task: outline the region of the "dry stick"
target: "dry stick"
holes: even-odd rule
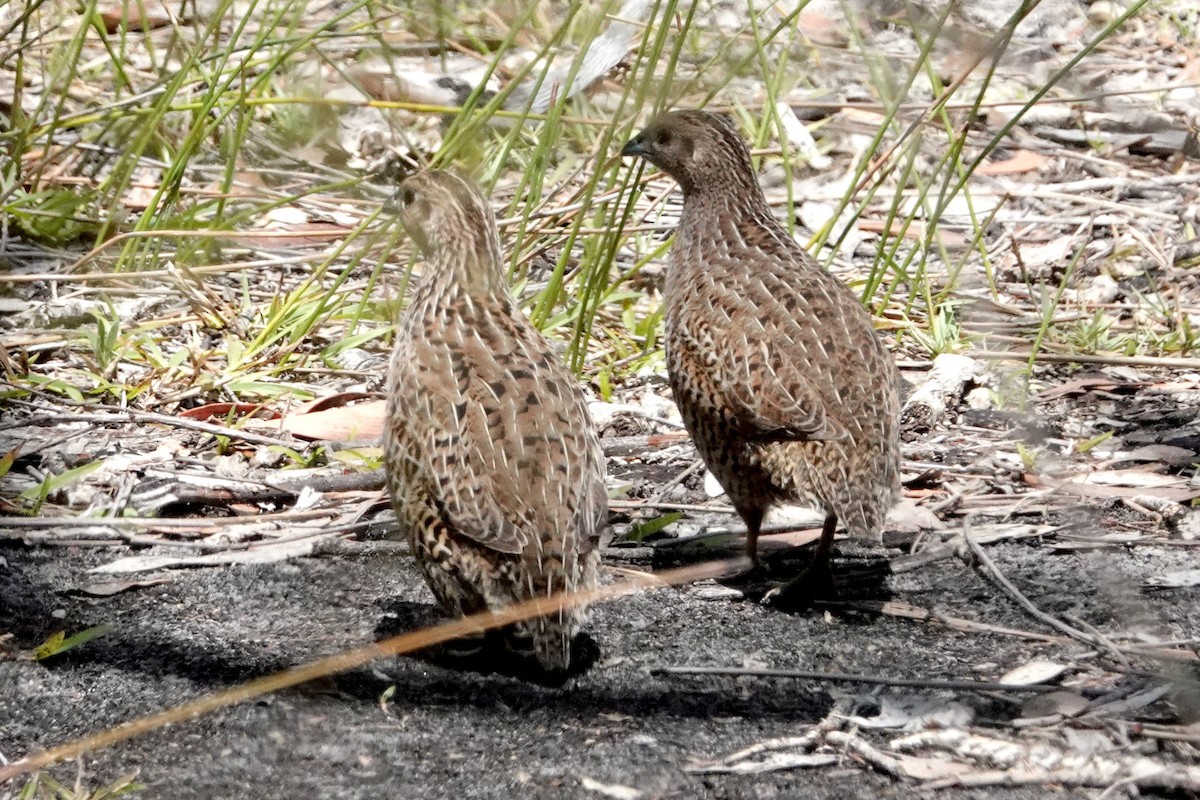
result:
[[[1065,644],[1071,642],[1070,638],[995,625],[937,613],[926,609],[894,601],[883,602],[873,601],[853,601],[836,603],[820,603],[818,607],[858,610],[881,614],[896,618],[941,625],[950,629],[970,633],[984,632],[1021,638],[1052,644]],[[1130,652],[1164,660],[1194,663],[1200,659],[1195,652],[1188,650],[1169,650],[1165,647],[1178,646],[1178,642],[1160,642],[1162,643],[1125,645]]]
[[[631,501],[609,500],[609,508],[613,510],[638,510],[648,508],[652,508],[660,510],[670,510],[732,514],[737,512],[732,506],[722,505],[709,505],[663,502],[651,503],[647,501]],[[729,532],[735,532],[732,528]]]
[[[13,529],[25,529],[79,527],[99,527],[116,528],[125,527],[194,530],[198,528],[217,528],[229,526],[245,526],[281,522],[301,522],[337,514],[337,510],[331,508],[297,511],[267,512],[252,516],[194,518],[114,517],[11,517],[4,519],[3,525]]]
[[[1164,740],[1187,742],[1200,745],[1200,730],[1196,730],[1193,726],[1171,726],[1148,723],[1137,723],[1137,732],[1139,736]]]
[[[287,440],[196,420],[155,413],[132,410],[122,410],[106,414],[86,413],[51,414],[47,413],[1,429],[6,429],[27,427],[44,422],[88,422],[96,424],[143,422],[168,425],[174,427],[237,439],[253,444],[294,448],[305,443],[292,440]]]
[[[719,577],[729,573],[738,563],[732,560],[722,560],[667,571],[657,575],[646,575],[655,582],[650,587],[632,581],[578,593],[563,593],[527,601],[493,612],[482,612],[428,628],[406,633],[318,660],[305,665],[253,680],[231,689],[207,695],[167,710],[149,715],[24,758],[0,768],[0,784],[15,777],[164,727],[191,719],[206,713],[312,680],[352,669],[389,656],[409,653],[464,636],[600,601],[610,600],[662,585],[674,585]]]
[[[1200,358],[1140,356],[1116,356],[1085,354],[1066,354],[1038,352],[1034,357],[1034,361],[1048,363],[1060,363],[1095,364],[1117,366],[1163,367],[1181,369],[1200,369]],[[971,350],[970,355],[976,359],[999,361],[1017,361],[1028,362],[1030,353],[994,351],[985,351]]]
[[[1047,693],[1060,691],[1062,687],[1043,685],[1017,685],[982,681],[909,678],[874,676],[858,674],[799,670],[725,667],[668,667],[651,668],[651,675],[705,675],[776,678],[870,684],[875,685],[962,691],[1017,692]]]
[[[66,283],[111,282],[128,282],[174,277],[168,269],[131,272],[59,273],[28,273],[0,275],[0,284],[61,282]],[[276,260],[259,260],[239,262],[232,264],[202,265],[190,268],[192,272],[198,274],[217,274],[262,268],[275,268],[285,264],[301,262],[301,257]]]
[[[659,488],[655,495],[650,498],[645,502],[647,506],[652,507],[657,503],[663,500],[669,491],[679,485],[689,477],[699,471],[705,468],[705,462],[701,459],[696,459],[692,464]]]
[[[151,238],[196,238],[207,239],[222,238],[234,240],[244,238],[262,239],[281,238],[318,238],[329,235],[329,231],[231,231],[209,230],[166,229],[147,231],[130,231],[119,234],[100,244],[65,268],[65,273],[74,273],[87,263],[97,258],[99,254],[115,245],[130,239]],[[130,273],[126,276],[132,279],[138,277],[139,273]]]
[[[950,616],[919,607],[895,601],[852,601],[837,603],[822,603],[819,607],[866,611],[900,619],[939,625],[949,629],[967,633],[992,633],[1054,644],[1071,642],[1069,638],[990,624],[958,617]]]
[[[907,774],[900,759],[888,754],[868,743],[856,734],[845,731],[833,730],[826,734],[825,741],[829,744],[858,757],[877,770],[896,778],[904,778]]]
[[[1004,787],[1048,785],[1079,786],[1097,788],[1107,788],[1117,781],[1127,782],[1135,786],[1200,791],[1200,770],[1189,764],[1158,765],[1146,757],[1135,757],[1132,764],[1122,765],[1126,769],[1138,773],[1133,775],[1118,774],[1108,766],[1111,762],[1094,759],[1081,766],[1074,765],[1064,768],[1021,767],[968,773],[950,778],[943,778],[924,784],[929,789],[1000,786]]]
[[[1123,655],[1106,639],[1100,640],[1076,628],[1041,610],[1007,579],[971,534],[969,519],[964,519],[963,530],[963,538],[980,565],[984,567],[990,579],[1001,588],[1027,613],[1050,627],[1074,639],[1106,650],[1121,662],[1128,663]]]

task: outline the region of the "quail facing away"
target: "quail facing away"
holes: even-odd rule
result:
[[[607,513],[604,458],[578,383],[518,309],[505,279],[495,219],[487,202],[473,185],[452,173],[430,170],[405,179],[396,195],[400,220],[427,260],[411,301],[400,321],[389,372],[384,443],[388,489],[402,529],[434,595],[449,613],[462,615],[596,585],[600,535]],[[571,665],[573,638],[583,622],[577,608],[518,624],[513,632],[546,671],[564,671]]]
[[[755,178],[747,146],[728,120],[704,111],[682,110],[662,114],[624,146],[622,155],[643,157],[672,176],[683,190],[684,203],[665,283],[665,343],[670,386],[687,428],[703,459],[748,527],[748,553],[757,567],[757,539],[764,513],[778,502],[797,501],[818,507],[827,515],[811,568],[784,587],[776,602],[803,601],[830,589],[829,558],[835,529],[840,520],[852,536],[877,542],[899,486],[899,376],[895,363],[876,333],[871,318],[847,286],[816,263],[776,221]]]

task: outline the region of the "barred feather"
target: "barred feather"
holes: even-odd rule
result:
[[[430,171],[409,178],[400,186],[401,221],[426,257],[423,273],[399,325],[389,373],[385,455],[389,491],[402,528],[436,598],[452,614],[466,614],[596,585],[599,536],[607,514],[603,453],[578,384],[515,305],[505,279],[495,220],[489,205],[474,186],[449,172]],[[517,633],[532,640],[533,652],[546,670],[562,670],[570,664],[570,644],[583,619],[577,610],[519,625]]]
[[[678,180],[685,201],[665,285],[665,343],[670,384],[688,430],[705,462],[749,527],[751,555],[763,513],[782,500],[806,502],[843,522],[852,536],[877,541],[899,485],[899,376],[895,363],[877,335],[869,315],[847,287],[818,265],[776,221],[756,180],[745,143],[726,119],[703,111],[676,111],[663,114],[626,145],[623,154],[644,157]]]

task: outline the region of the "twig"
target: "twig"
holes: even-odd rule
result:
[[[655,676],[670,675],[715,675],[720,676],[776,678],[865,684],[874,685],[962,691],[1014,692],[1045,693],[1059,691],[1061,687],[1042,685],[1018,685],[981,681],[890,677],[856,674],[798,670],[730,667],[703,667],[668,666],[652,668],[650,673]]]
[[[1200,369],[1200,358],[1140,356],[1118,356],[1087,354],[1070,354],[1039,352],[1033,356],[1034,362],[1072,364],[1094,364],[1116,366],[1162,367],[1177,369]],[[1030,353],[973,350],[969,352],[973,358],[996,361],[1016,361],[1027,362],[1030,358]]]
[[[1087,769],[1080,769],[1074,766],[1061,769],[1046,769],[1030,768],[995,770],[971,773],[953,778],[934,781],[925,785],[932,790],[955,787],[1014,786],[1052,785],[1104,788],[1119,780],[1143,788],[1152,787],[1170,789],[1200,790],[1200,769],[1193,766],[1159,764],[1142,757],[1128,766],[1114,764],[1115,770],[1099,764],[1089,765]],[[1115,769],[1138,771],[1145,770],[1146,774],[1130,776],[1117,773]]]
[[[662,502],[609,500],[609,508],[615,510],[637,510],[645,508],[653,508],[663,510],[673,510],[730,514],[736,513],[732,506],[722,505],[705,505]],[[727,532],[736,532],[731,529]]]
[[[679,485],[689,477],[705,468],[704,460],[700,459],[696,459],[691,465],[660,487],[658,491],[650,498],[646,501],[648,506],[660,502],[670,490]]]
[[[1072,624],[1077,626],[1086,633],[1091,636],[1105,649],[1114,655],[1123,666],[1129,668],[1130,662],[1123,652],[1118,649],[1111,639],[1098,629],[1075,615],[1064,615],[1066,620]]]
[[[827,715],[799,736],[778,737],[758,742],[717,760],[694,761],[683,769],[688,772],[702,774],[719,772],[726,773],[745,774],[791,768],[793,764],[775,757],[780,751],[813,751],[824,743],[829,732],[838,730],[845,726],[851,713],[852,700],[848,697],[836,698]],[[752,759],[761,759],[750,766],[746,764]],[[807,765],[816,765],[812,760]]]
[[[1073,639],[1107,650],[1120,660],[1125,661],[1123,655],[1106,640],[1102,641],[1076,628],[1041,610],[1007,579],[970,533],[970,519],[964,519],[963,532],[963,539],[971,550],[980,565],[995,584],[1005,591],[1026,613],[1050,627],[1061,632]]]
[[[227,437],[253,444],[280,446],[291,449],[308,444],[293,439],[287,440],[197,420],[129,409],[113,410],[106,414],[96,413],[73,413],[57,414],[47,413],[5,426],[0,430],[30,427],[44,423],[75,422],[86,422],[99,425],[138,422],[167,425],[178,428]],[[18,403],[22,401],[10,400],[7,402]]]
[[[123,527],[177,529],[193,531],[199,528],[238,526],[268,522],[299,522],[337,514],[337,509],[313,509],[300,511],[294,510],[265,513],[253,516],[197,518],[103,517],[11,517],[4,519],[3,526],[12,529],[27,529],[77,527]]]
[[[817,603],[819,608],[860,610],[905,619],[942,625],[953,630],[968,632],[982,632],[1006,635],[1053,644],[1069,643],[1071,638],[1011,628],[950,616],[900,602],[855,601],[832,603]],[[1200,660],[1200,656],[1191,650],[1181,649],[1163,649],[1175,645],[1175,641],[1158,643],[1132,643],[1126,646],[1131,653],[1173,662],[1193,663]]]
[[[828,744],[838,747],[857,756],[877,770],[896,778],[907,777],[900,761],[868,743],[855,733],[844,731],[830,731],[825,737]]]

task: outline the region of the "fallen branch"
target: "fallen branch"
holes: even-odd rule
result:
[[[985,371],[984,366],[970,357],[949,353],[944,353],[937,356],[925,381],[910,394],[901,411],[901,428],[906,431],[927,432],[941,422],[950,408],[957,406],[967,386]]]
[[[1073,751],[1042,739],[1022,742],[981,735],[962,730],[950,729],[925,731],[893,740],[889,746],[900,751],[935,749],[962,760],[991,768],[986,771],[968,773],[928,784],[932,789],[959,786],[1001,786],[1058,784],[1068,786],[1106,787],[1122,781],[1144,788],[1200,790],[1200,765],[1168,764],[1143,756],[1124,757],[1115,751],[1096,754]]]

